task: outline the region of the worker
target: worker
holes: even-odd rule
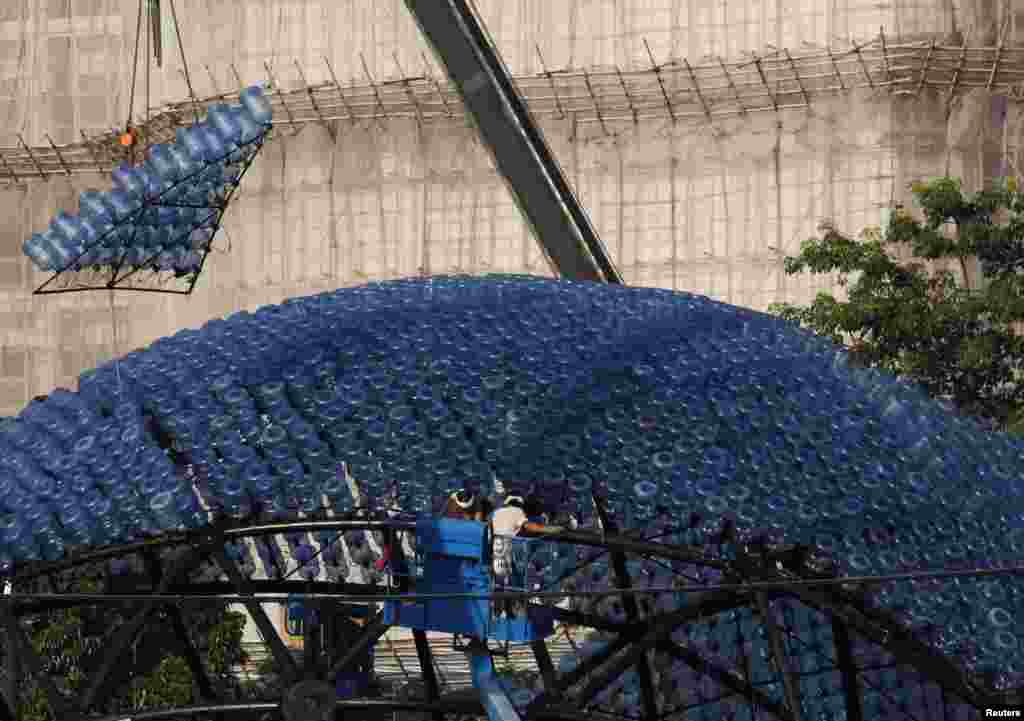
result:
[[[473,520],[480,522],[487,522],[494,510],[494,503],[488,498],[484,497],[479,499],[476,512],[474,514]]]
[[[522,575],[526,568],[518,568],[515,562],[514,543],[511,539],[523,534],[530,536],[544,536],[562,532],[564,528],[530,521],[525,510],[528,506],[532,509],[538,505],[536,499],[531,498],[529,503],[520,495],[511,495],[506,498],[502,507],[493,512],[491,519],[493,538],[493,566],[496,584],[510,590],[512,586],[518,586],[525,591],[525,579]],[[524,606],[523,602],[509,600],[496,604],[497,609],[503,610],[508,618],[516,616]]]
[[[478,501],[477,497],[466,489],[460,489],[450,494],[444,513],[445,518],[465,520],[485,520],[480,515],[481,504]]]
[[[141,140],[141,134],[138,129],[128,126],[125,131],[120,135],[119,142],[132,163],[134,163],[136,158],[136,149]]]

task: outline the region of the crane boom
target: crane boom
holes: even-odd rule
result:
[[[406,4],[457,89],[485,144],[491,151],[498,169],[506,180],[535,237],[559,274],[567,279],[598,281],[621,284],[622,279],[547,145],[539,128],[530,115],[496,49],[466,0],[406,0]]]

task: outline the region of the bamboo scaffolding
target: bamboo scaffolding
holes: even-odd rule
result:
[[[598,123],[607,133],[644,120],[661,119],[702,123],[758,112],[785,112],[806,109],[819,99],[861,89],[877,94],[917,95],[930,90],[956,95],[976,89],[1024,100],[1024,48],[1009,47],[1001,42],[995,47],[945,46],[930,40],[904,43],[880,36],[875,41],[843,48],[812,48],[795,52],[784,49],[731,62],[714,59],[696,63],[682,59],[659,63],[651,56],[651,67],[627,70],[608,68],[549,70],[515,79],[532,114],[540,119],[573,117],[580,124]],[[286,90],[276,85],[269,97],[275,110],[275,124],[293,126],[334,121],[381,124],[392,119],[408,119],[423,123],[466,122],[455,87],[425,75],[380,81],[367,74],[367,82],[342,86],[332,72],[332,81]],[[32,177],[110,171],[122,157],[115,132],[62,146],[20,144],[0,148],[0,182],[23,182]],[[192,122],[194,103],[201,113],[217,102],[237,102],[239,93],[221,93],[217,88],[215,95],[172,103],[156,110],[142,130],[150,143],[171,141],[176,128]]]

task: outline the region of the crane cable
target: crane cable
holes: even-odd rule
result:
[[[170,5],[171,13],[183,66],[183,71],[191,100],[192,100],[196,124],[200,121],[198,106],[190,77],[187,61],[185,56],[181,33],[176,12],[175,4],[175,0],[170,0]]]
[[[143,11],[143,0],[139,0],[136,36],[133,58],[132,74],[130,86],[130,90],[128,116],[125,126],[125,131],[121,136],[120,141],[122,146],[129,147],[134,144],[134,135],[132,131],[132,123],[134,107],[134,101],[136,86],[138,69],[139,47],[141,35]]]
[[[151,20],[152,14],[152,0],[146,0],[146,25],[147,29],[146,38],[146,98],[145,107],[146,123],[148,124],[150,117],[150,109],[151,101],[150,97],[151,81],[151,64],[150,60],[153,28]]]
[[[150,0],[139,0],[135,44],[134,49],[128,113],[125,130],[120,139],[121,145],[127,148],[134,148],[138,140],[138,136],[133,126],[135,93],[138,79],[138,64],[143,22],[143,3],[146,3],[146,100],[146,124],[150,119],[151,70],[149,58],[150,49],[158,44],[159,39],[154,35],[161,30],[156,21],[157,16],[152,14],[152,6]],[[174,0],[170,0],[170,7],[184,75],[192,103],[196,123],[201,119],[184,49],[181,31]]]

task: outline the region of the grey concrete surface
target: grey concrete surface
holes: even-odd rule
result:
[[[245,308],[375,279],[426,273],[507,271],[551,273],[484,150],[464,123],[440,122],[421,125],[411,118],[290,130],[280,127],[246,179],[198,288],[189,298],[104,293],[33,297],[30,291],[44,279],[21,254],[20,243],[60,209],[76,210],[80,190],[105,187],[103,177],[56,178],[0,189],[0,414],[16,413],[32,396],[59,385],[74,387],[78,372],[176,331]],[[1017,99],[1000,104],[981,90],[949,101],[944,93],[927,91],[914,98],[856,91],[793,112],[755,113],[717,121],[714,127],[650,120],[605,130],[569,119],[544,122],[548,139],[628,283],[689,290],[758,309],[776,301],[807,302],[820,290],[835,290],[832,277],[785,277],[781,262],[827,217],[849,232],[880,223],[884,206],[909,197],[909,181],[947,171],[963,177],[968,188],[1020,165],[1024,124]],[[1024,41],[1024,14],[994,0],[878,2],[649,0],[477,0],[481,13],[512,72],[519,75],[564,68],[645,67],[674,58],[741,57],[744,52],[875,37],[881,27],[889,37],[971,38],[970,42]],[[341,82],[380,83],[439,71],[400,0],[176,0],[195,92],[201,96],[237,89],[236,69],[245,83],[266,80],[265,61],[281,87],[328,81],[326,56]],[[122,125],[127,115],[137,4],[128,0],[8,0],[0,8],[0,145],[46,143],[45,133],[59,143]],[[188,97],[166,1],[163,22],[164,67],[149,70],[151,106]],[[145,72],[140,63],[135,111],[146,97]]]

